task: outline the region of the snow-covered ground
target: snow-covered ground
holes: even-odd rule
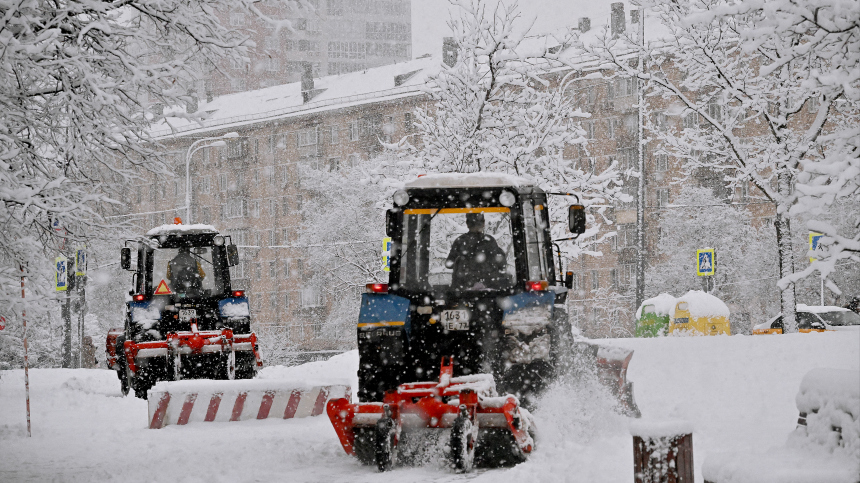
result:
[[[628,420],[605,409],[599,394],[559,385],[546,396],[536,414],[540,431],[539,448],[526,463],[510,469],[484,470],[461,476],[436,463],[416,468],[400,468],[385,476],[345,455],[326,417],[291,420],[270,420],[227,423],[193,423],[183,427],[169,426],[160,430],[148,430],[146,401],[120,397],[118,380],[111,371],[50,369],[30,371],[33,437],[26,438],[23,371],[3,371],[0,381],[0,482],[31,481],[239,481],[352,482],[397,481],[402,482],[475,480],[494,482],[633,482],[632,445]],[[610,340],[611,344],[635,349],[628,376],[635,383],[635,396],[645,420],[682,419],[694,427],[694,457],[697,481],[702,481],[701,468],[708,456],[727,451],[760,452],[783,447],[797,420],[795,397],[805,372],[817,367],[860,370],[860,332],[819,334]],[[304,379],[341,377],[354,379],[358,356],[353,351],[326,361],[290,368],[275,367],[264,370],[262,377]]]

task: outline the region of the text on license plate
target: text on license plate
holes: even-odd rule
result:
[[[179,317],[181,321],[186,321],[197,318],[196,311],[195,309],[180,309],[179,312]]]
[[[440,312],[441,320],[444,329],[449,331],[468,330],[469,328],[469,311],[465,310],[448,310]]]

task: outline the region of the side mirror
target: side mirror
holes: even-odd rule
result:
[[[239,257],[238,250],[237,246],[235,244],[227,245],[226,250],[227,260],[228,266],[232,267],[238,265],[239,261]]]
[[[818,321],[816,321],[811,323],[811,329],[818,330],[826,330],[826,328],[824,324]]]
[[[584,205],[571,205],[569,208],[569,228],[570,232],[578,235],[584,233],[586,226],[586,217]]]
[[[127,270],[131,270],[131,249],[128,247],[122,247],[121,250],[121,257],[120,264],[122,269]]]
[[[573,283],[573,273],[572,271],[568,271],[565,275],[564,280],[564,285],[568,290],[572,289]]]
[[[393,208],[386,211],[386,235],[397,241],[401,237],[402,217],[402,210]]]

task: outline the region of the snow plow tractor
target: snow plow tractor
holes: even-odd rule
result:
[[[630,415],[638,414],[625,374],[632,352],[622,349],[607,351],[584,339],[575,340],[564,304],[572,282],[572,272],[557,275],[553,249],[546,195],[568,195],[563,193],[547,193],[525,179],[502,175],[477,173],[428,175],[411,182],[393,196],[395,207],[386,213],[386,230],[390,239],[389,284],[369,284],[362,300],[357,327],[359,357],[357,405],[343,399],[329,402],[328,413],[346,451],[383,470],[392,464],[391,452],[412,428],[452,428],[449,446],[452,456],[454,466],[465,471],[473,460],[483,465],[519,463],[534,447],[528,434],[534,429],[527,409],[559,374],[584,360]],[[577,204],[568,207],[568,221],[573,240],[585,231],[585,207]],[[432,382],[442,363],[440,381]]]
[[[146,236],[134,242],[137,246],[136,266],[132,267],[132,247],[121,248],[121,267],[133,271],[132,286],[127,302],[124,328],[111,329],[107,337],[106,348],[109,366],[116,371],[124,396],[133,388],[137,397],[146,399],[148,390],[157,382],[185,379],[251,379],[262,365],[255,334],[251,331],[248,299],[243,291],[232,289],[229,267],[238,264],[238,249],[231,241],[209,225],[182,225],[178,218],[176,224],[162,226],[149,231]]]

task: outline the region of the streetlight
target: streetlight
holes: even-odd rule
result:
[[[222,147],[227,145],[225,139],[231,139],[240,137],[238,133],[234,132],[230,132],[220,136],[206,138],[200,139],[192,143],[189,147],[186,156],[186,214],[187,224],[191,224],[191,202],[192,198],[190,176],[190,164],[193,154],[198,150],[209,147]],[[215,141],[209,144],[200,144],[208,141]]]

